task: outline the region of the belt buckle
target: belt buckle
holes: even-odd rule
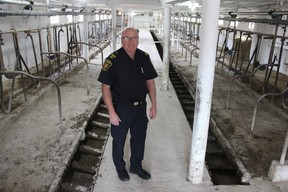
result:
[[[135,106],[137,106],[141,103],[139,102],[133,102],[134,107]]]

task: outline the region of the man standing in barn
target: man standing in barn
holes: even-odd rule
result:
[[[111,126],[111,134],[113,139],[112,152],[113,160],[119,179],[123,181],[128,181],[130,178],[125,167],[125,162],[123,158],[124,154],[124,149],[126,137],[129,129],[131,137],[130,142],[131,147],[130,168],[130,172],[137,175],[142,179],[149,180],[151,176],[142,166],[142,161],[144,157],[145,142],[148,123],[146,108],[147,105],[146,100],[147,93],[151,101],[151,105],[149,115],[151,119],[155,118],[157,113],[156,98],[156,90],[154,80],[158,75],[147,53],[137,48],[139,43],[139,35],[137,30],[133,28],[127,28],[122,33],[121,39],[122,47],[107,57],[103,65],[98,79],[102,84],[102,92],[104,102],[108,109]]]

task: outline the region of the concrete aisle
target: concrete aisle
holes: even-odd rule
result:
[[[172,85],[168,91],[161,90],[161,79],[162,62],[148,30],[140,29],[140,41],[139,48],[149,53],[152,61],[159,75],[156,79],[158,114],[157,118],[150,121],[147,138],[145,156],[143,163],[143,167],[151,173],[152,177],[149,181],[142,180],[133,174],[130,174],[130,181],[124,183],[118,179],[116,171],[112,161],[112,139],[110,136],[108,141],[100,168],[99,176],[95,183],[94,192],[102,191],[105,192],[128,192],[145,191],[154,192],[187,191],[202,192],[217,191],[250,192],[257,191],[266,192],[281,191],[279,187],[267,181],[261,180],[252,181],[251,186],[213,186],[210,181],[207,170],[205,168],[205,178],[203,184],[199,185],[193,185],[186,180],[188,170],[192,133]],[[126,169],[129,169],[130,146],[128,137],[126,141],[125,155]],[[148,104],[148,110],[150,105]]]
[[[148,30],[140,30],[140,39],[139,48],[149,53],[152,61],[159,75],[156,80],[158,115],[156,119],[150,120],[148,131],[146,146],[145,158],[143,162],[143,167],[152,173],[152,179],[148,181],[143,181],[136,176],[130,174],[131,180],[125,184],[118,179],[112,160],[112,139],[110,136],[106,147],[104,157],[100,167],[99,179],[96,182],[95,191],[144,191],[176,191],[180,188],[185,186],[187,190],[191,184],[186,181],[189,159],[192,134],[190,127],[183,112],[175,92],[171,84],[171,88],[167,91],[161,90],[161,74],[162,62],[152,38]],[[129,168],[130,148],[128,136],[126,142],[125,155],[125,159],[127,166],[127,171]],[[209,182],[207,170],[206,173],[206,177]],[[149,110],[150,104],[149,102],[147,109]],[[146,101],[149,101],[148,96]]]

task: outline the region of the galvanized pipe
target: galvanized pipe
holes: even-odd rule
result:
[[[199,46],[198,48],[195,44],[193,47],[194,47],[190,52],[190,66],[192,66],[192,60],[193,52],[197,50],[199,50]]]
[[[27,76],[34,79],[42,80],[46,80],[54,84],[56,88],[57,92],[58,100],[59,118],[59,122],[61,129],[62,127],[62,113],[61,98],[61,94],[60,89],[57,83],[54,81],[48,78],[44,77],[33,76],[33,75],[26,73],[22,71],[0,71],[1,76],[4,75],[12,75],[14,76],[19,74]]]
[[[190,44],[192,43],[190,41],[186,41],[186,42],[181,41],[180,44],[182,46],[181,57],[183,56],[183,50],[185,46],[185,44],[189,43]]]
[[[226,14],[231,15],[237,16],[238,15],[250,15],[248,16],[253,15],[265,15],[267,16],[272,14],[275,15],[288,15],[288,12],[286,11],[270,11],[272,12],[266,11],[260,11],[256,12],[232,12],[226,13]],[[219,14],[225,14],[224,12]]]
[[[89,78],[89,70],[88,61],[83,57],[75,55],[72,55],[65,52],[43,52],[40,54],[49,54],[47,55],[52,54],[56,54],[54,55],[59,54],[63,54],[70,57],[78,58],[83,59],[86,65],[86,70],[87,86],[87,95],[91,94],[90,93],[90,89]]]
[[[65,15],[82,15],[85,13],[73,12],[64,12],[58,11],[60,12],[52,11],[47,12],[45,11],[32,11],[26,10],[16,11],[12,11],[0,10],[0,15],[1,17],[6,16],[48,16]]]
[[[62,12],[64,11],[52,11],[50,10],[49,12],[45,11],[38,11],[28,10],[14,11],[0,10],[0,15],[1,17],[8,16],[48,16],[65,15],[75,15],[73,16],[82,15],[93,15],[98,14],[95,12],[82,12],[68,11]]]
[[[274,51],[275,46],[276,42],[276,38],[275,36],[277,35],[278,31],[278,25],[275,26],[274,34],[271,44],[270,52],[269,53],[268,64],[272,63],[272,62]],[[268,67],[267,67],[265,75],[263,90],[263,93],[266,92],[266,91],[270,77],[271,71],[272,73],[273,66],[271,66],[269,76],[268,73]],[[276,56],[274,56],[274,58],[273,65],[275,62]],[[278,67],[279,69],[279,66]]]
[[[264,19],[248,18],[231,18],[226,17],[224,18],[219,18],[220,20],[233,21],[246,22],[250,22],[261,23],[266,24],[277,25],[275,24],[284,25],[288,25],[288,21],[286,20],[269,19]]]
[[[37,7],[54,8],[64,8],[66,7],[70,9],[81,9],[84,7],[79,7],[73,6],[62,4],[54,4],[48,3],[50,4],[45,3],[33,2],[33,6]],[[5,4],[22,5],[30,5],[30,2],[28,1],[24,1],[8,0],[0,0],[0,4]]]
[[[282,101],[282,105],[285,110],[287,110],[288,108],[288,107],[285,103],[285,94],[283,94]],[[287,97],[287,92],[286,95]],[[287,85],[287,87],[288,87],[288,86]]]
[[[27,32],[27,34],[26,38],[30,37],[31,42],[32,46],[33,53],[34,57],[34,61],[36,66],[37,75],[39,76],[39,71],[37,58],[36,53],[34,41],[32,36],[30,32]],[[40,84],[36,85],[39,86],[39,85]]]
[[[97,45],[91,44],[84,42],[71,42],[71,44],[82,44],[87,45],[92,47],[96,47],[100,49],[101,53],[101,59],[103,65],[104,62],[103,55],[103,51],[101,47]]]
[[[57,50],[54,51],[59,51],[60,53],[61,50],[61,46],[60,48],[61,44],[61,37],[60,39],[61,35],[60,37],[60,32],[64,33],[64,30],[62,28],[62,26],[58,32],[57,37]],[[57,61],[59,67],[60,65],[60,55],[57,55]],[[57,29],[56,27],[55,31]],[[61,72],[61,70],[58,71]]]
[[[285,87],[287,88],[282,91],[283,92],[277,93],[267,93],[261,96],[257,101],[256,106],[255,106],[252,120],[251,129],[251,134],[253,134],[253,128],[254,130],[256,116],[258,105],[262,99],[266,97],[267,96],[278,96],[283,94],[287,92],[288,91],[288,87]]]
[[[285,164],[285,160],[288,147],[288,131],[287,131],[284,144],[284,147],[283,147],[280,159],[280,164],[284,165]]]
[[[4,65],[3,54],[2,50],[3,40],[1,32],[1,29],[0,32],[0,72],[5,70]],[[1,96],[0,94],[1,109],[4,110],[4,100],[3,85],[2,74],[0,77],[0,92]]]
[[[257,32],[244,30],[240,29],[236,29],[228,27],[221,27],[222,30],[229,30],[234,31],[232,30],[240,31],[246,33],[254,34],[256,35],[260,35],[264,37],[273,37],[275,36],[277,38],[283,38],[288,39],[288,37],[286,36],[284,37],[281,35],[270,34]]]
[[[226,109],[229,109],[230,98],[231,92],[231,88],[234,80],[238,78],[241,78],[241,76],[243,80],[244,77],[250,77],[250,84],[254,75],[260,68],[264,66],[268,66],[268,64],[262,64],[258,66],[254,71],[247,75],[239,76],[241,75],[233,77],[230,83],[228,94],[227,102],[226,105]]]
[[[41,33],[41,29],[37,29],[38,34],[38,38],[39,44],[40,53],[42,52],[42,42]],[[43,55],[41,53],[40,55],[41,59],[42,74],[42,76],[45,76],[44,63]]]
[[[275,80],[274,85],[273,92],[275,92],[277,87],[279,73],[280,69],[280,66],[282,59],[283,50],[285,39],[283,38],[281,40],[280,55],[279,53],[278,65],[277,67]],[[283,36],[284,38],[285,37],[286,31],[286,25],[284,28]],[[272,99],[273,102],[274,98],[274,96]]]

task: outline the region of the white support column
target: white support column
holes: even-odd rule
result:
[[[128,27],[131,26],[131,21],[132,19],[131,12],[128,12],[128,24],[127,25]]]
[[[82,38],[84,43],[88,43],[88,18],[89,16],[85,14],[83,15],[84,19],[83,17],[83,23],[82,28],[83,26],[82,30],[83,32],[82,34]],[[89,47],[87,45],[83,45],[83,56],[88,62],[89,60]]]
[[[203,0],[203,11],[201,28],[200,37],[200,45],[199,62],[197,74],[197,81],[195,107],[192,142],[189,167],[188,180],[195,184],[200,184],[203,180],[203,174],[205,163],[205,157],[209,125],[211,104],[212,100],[213,85],[214,81],[215,63],[216,51],[217,35],[219,15],[220,5],[220,0],[216,0],[212,1],[208,0]]]
[[[116,9],[114,5],[112,5],[112,13],[111,11],[112,17],[112,48],[113,52],[116,51],[116,20],[117,18],[116,13]]]
[[[169,80],[169,61],[170,43],[170,29],[171,9],[171,5],[164,5],[164,41],[163,58],[163,62],[162,81],[162,89],[164,90],[168,90],[169,88],[169,84],[168,86]]]
[[[154,14],[156,15],[155,22],[155,28],[159,28],[158,23],[159,14],[158,13]]]
[[[171,41],[172,39],[171,46],[172,47],[174,47],[175,39],[175,7],[173,7],[173,12],[172,27],[172,34]]]
[[[121,11],[121,30],[124,30],[124,16],[125,12],[123,11]]]
[[[180,38],[180,10],[178,13],[177,19],[178,17],[177,22],[177,35],[176,40],[177,38],[177,43],[176,46],[178,52],[179,50],[179,46],[180,42],[179,44]]]
[[[48,48],[48,52],[52,52],[52,43],[51,28],[51,18],[49,15],[48,20],[47,30],[48,36],[47,46]],[[49,5],[50,1],[48,0],[46,0],[47,5]],[[47,6],[47,11],[49,14],[50,10]]]

